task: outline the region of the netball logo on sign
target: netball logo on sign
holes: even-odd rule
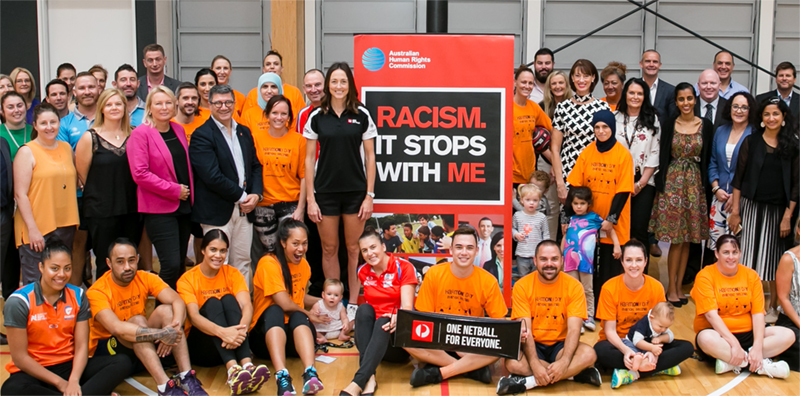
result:
[[[412,324],[412,329],[413,329],[411,337],[412,340],[424,342],[432,342],[433,338],[433,322],[421,321],[414,320]]]

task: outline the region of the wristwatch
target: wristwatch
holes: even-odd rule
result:
[[[375,197],[375,193],[373,192],[366,192],[366,196],[367,195],[374,199]]]

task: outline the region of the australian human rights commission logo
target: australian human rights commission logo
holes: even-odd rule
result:
[[[402,50],[398,51],[392,50],[389,51],[388,58],[382,50],[376,47],[373,47],[366,50],[362,56],[362,63],[365,69],[374,72],[382,69],[388,63],[389,69],[425,69],[427,64],[431,62],[431,58],[420,56],[420,52],[409,50]]]

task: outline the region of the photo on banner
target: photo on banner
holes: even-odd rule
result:
[[[511,223],[511,185],[513,128],[511,128],[514,60],[514,37],[501,35],[492,36],[472,35],[357,35],[354,40],[355,76],[360,88],[360,97],[379,131],[375,142],[376,170],[374,212],[379,213],[428,213],[452,219],[449,228],[443,223],[444,239],[464,221],[477,230],[476,223],[482,217],[492,216],[500,226]],[[510,255],[504,266],[504,282],[510,281]],[[510,303],[510,283],[504,287],[506,302]],[[415,260],[429,253],[422,252],[413,256]],[[506,248],[510,252],[510,239],[506,239]]]

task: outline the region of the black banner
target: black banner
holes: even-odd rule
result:
[[[501,195],[504,135],[502,110],[503,103],[501,91],[488,89],[452,90],[444,92],[423,88],[402,91],[390,88],[364,88],[365,103],[379,131],[376,148],[377,176],[374,191],[383,203],[421,203],[470,204],[487,203],[502,204]]]
[[[416,311],[398,310],[394,346],[446,350],[517,359],[520,351],[521,321],[514,321],[453,315],[420,312]]]

